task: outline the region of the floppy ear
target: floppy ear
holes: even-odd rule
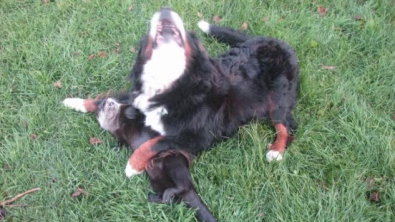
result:
[[[207,52],[200,41],[199,40],[195,32],[189,32],[189,35],[191,40],[195,46],[198,50],[199,51],[206,57],[208,57],[208,53]]]
[[[129,105],[124,108],[124,116],[128,119],[132,119],[130,120],[136,119],[139,113],[139,111],[134,107],[130,105]]]

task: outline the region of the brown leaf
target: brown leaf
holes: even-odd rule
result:
[[[133,47],[131,47],[130,50],[132,53],[136,53],[136,49]]]
[[[380,202],[379,197],[379,193],[377,191],[373,191],[369,194],[369,198],[368,199],[373,202]]]
[[[105,52],[101,51],[98,53],[98,57],[101,58],[103,58],[107,56]]]
[[[93,137],[89,139],[89,144],[94,145],[100,144],[103,142],[101,140],[95,137]]]
[[[126,10],[131,11],[133,9],[132,4],[128,7],[128,9]]]
[[[216,15],[214,16],[213,17],[213,21],[217,23],[220,22],[221,18],[217,15]]]
[[[262,217],[263,215],[263,213],[261,212],[257,214],[256,217]]]
[[[30,137],[32,140],[36,140],[37,139],[37,135],[35,134],[31,134]]]
[[[117,54],[119,50],[118,48],[117,48],[113,50],[113,53]]]
[[[89,54],[88,61],[92,60],[95,56],[95,54],[91,54],[90,56]]]
[[[240,30],[247,30],[248,28],[248,23],[247,22],[243,22],[240,28],[242,29]]]
[[[57,82],[53,83],[53,85],[54,87],[59,89],[60,87],[61,89],[61,82],[59,79]]]
[[[265,16],[266,17],[262,17],[262,20],[263,22],[268,21],[269,18]]]
[[[83,190],[85,189],[79,188],[77,186],[77,188],[71,196],[73,198],[78,197],[82,194],[87,197],[88,195],[87,191]]]
[[[325,16],[325,15],[327,11],[327,9],[323,7],[319,6],[318,5],[317,11],[320,17],[321,16]]]
[[[2,168],[5,170],[9,170],[10,168],[11,167],[7,164],[4,164]]]
[[[201,12],[197,12],[197,17],[201,18],[202,17],[202,13]]]
[[[79,54],[79,52],[73,52],[73,56],[74,55],[78,56]]]
[[[117,47],[121,46],[120,45],[120,43],[116,42],[115,45]]]
[[[358,20],[364,20],[363,16],[361,15],[357,15],[353,17],[355,18],[353,19]]]
[[[45,4],[48,4],[49,2],[49,0],[43,0],[41,1]]]
[[[322,70],[323,69],[329,70],[333,70],[337,67],[333,66],[321,65]]]

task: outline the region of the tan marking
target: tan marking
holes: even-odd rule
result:
[[[158,136],[145,142],[138,148],[137,148],[129,158],[128,162],[132,169],[138,171],[143,171],[150,160],[153,157],[158,153],[156,152],[151,150],[152,146],[156,144],[159,140],[163,138],[162,136]]]
[[[269,150],[272,150],[277,151],[281,153],[283,153],[286,147],[287,143],[288,136],[289,136],[286,128],[283,124],[279,123],[280,124],[275,124],[276,135],[276,139],[274,143],[273,144],[269,144]]]

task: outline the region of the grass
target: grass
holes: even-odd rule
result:
[[[266,146],[274,136],[271,127],[259,122],[244,126],[235,137],[200,155],[193,163],[191,171],[198,191],[219,221],[395,221],[395,19],[394,4],[392,0],[312,1],[303,0],[295,1],[280,0],[210,1],[133,1],[55,0],[45,4],[37,0],[2,0],[0,4],[0,182],[0,200],[5,200],[34,187],[40,187],[41,191],[30,194],[13,203],[29,205],[22,208],[7,208],[6,221],[194,221],[193,212],[180,205],[167,206],[147,203],[146,196],[150,189],[144,175],[128,180],[123,173],[124,166],[130,153],[125,149],[112,149],[116,143],[109,134],[100,130],[92,115],[78,113],[63,107],[60,102],[68,96],[89,97],[108,90],[127,89],[129,85],[125,78],[129,71],[136,53],[132,49],[147,29],[150,17],[161,5],[169,5],[180,14],[189,30],[197,30],[198,12],[209,22],[215,14],[221,17],[220,25],[239,27],[244,22],[248,23],[248,33],[255,35],[266,35],[283,39],[295,48],[300,61],[301,75],[298,104],[294,113],[299,123],[294,143],[288,148],[284,160],[278,163],[266,163],[265,158]],[[221,52],[227,48],[197,32],[211,56]],[[89,196],[70,197],[77,187],[85,189]],[[380,201],[376,204],[365,197],[372,192],[378,192]],[[102,140],[103,144],[91,145],[87,142],[92,136]],[[324,16],[319,16],[317,12],[318,5],[329,9]],[[60,89],[53,87],[53,83],[59,80],[63,83]],[[321,65],[335,66],[334,70],[323,69]],[[105,58],[98,57],[99,51],[106,52]],[[90,54],[97,55],[88,62]],[[118,47],[118,54],[112,51]]]

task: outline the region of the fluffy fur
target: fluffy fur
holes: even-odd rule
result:
[[[187,206],[196,210],[196,216],[199,221],[213,222],[216,221],[197,193],[192,183],[192,179],[189,173],[190,154],[180,151],[165,151],[159,153],[154,156],[146,167],[146,171],[152,188],[155,193],[149,194],[148,199],[150,202],[163,203],[170,203],[173,201],[181,201],[185,202]],[[112,98],[94,101],[97,105],[96,114],[96,118],[101,127],[109,132],[113,135],[121,142],[127,145],[133,150],[144,145],[157,138],[160,138],[157,133],[153,131],[148,127],[144,127],[139,116],[134,107],[127,105],[121,104]],[[130,116],[129,117],[125,115],[126,111]],[[131,169],[126,168],[126,173]]]
[[[233,48],[214,58],[210,58],[200,42],[194,34],[186,31],[179,16],[167,8],[163,8],[152,17],[150,30],[141,42],[135,63],[130,74],[130,78],[133,84],[128,103],[133,105],[136,109],[143,127],[148,127],[162,136],[158,139],[136,150],[130,158],[127,165],[129,172],[141,172],[149,161],[156,153],[168,150],[180,150],[194,154],[211,147],[217,142],[230,137],[237,131],[239,127],[253,120],[260,121],[269,119],[276,132],[276,137],[273,143],[268,145],[267,161],[281,160],[286,147],[291,140],[293,131],[297,128],[291,112],[295,104],[298,80],[298,69],[297,57],[291,48],[284,42],[270,37],[251,37],[237,32],[233,29],[211,25],[203,21],[199,22],[199,27],[208,35],[217,39],[221,42],[228,44]],[[81,104],[74,104],[69,107],[81,110]],[[136,114],[125,112],[128,116]],[[88,101],[72,100],[83,103]],[[153,64],[161,67],[156,69]],[[167,67],[163,62],[167,61]]]

